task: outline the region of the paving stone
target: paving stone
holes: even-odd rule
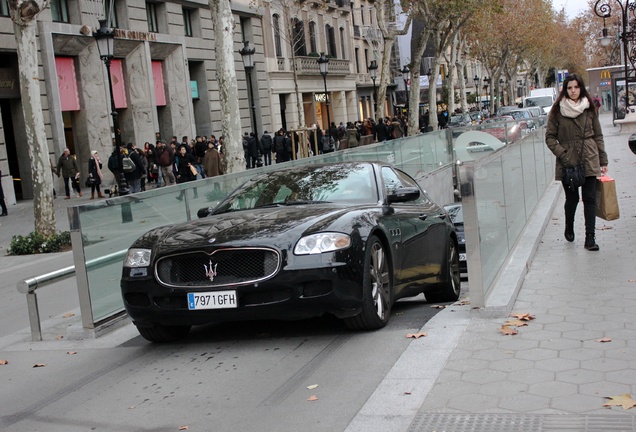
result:
[[[566,397],[553,398],[550,402],[550,407],[554,409],[560,410],[566,413],[589,413],[602,408],[603,403],[605,403],[605,399],[598,397],[580,394],[573,395],[569,395]]]
[[[588,322],[583,324],[584,328],[586,329],[599,331],[608,332],[615,330],[624,328],[624,323],[604,320],[599,322]]]
[[[581,368],[585,369],[601,371],[609,372],[610,371],[627,370],[629,367],[629,363],[625,361],[621,360],[608,359],[604,358],[588,360],[581,361]]]
[[[509,372],[527,369],[533,368],[534,364],[532,361],[514,358],[499,360],[491,362],[491,368],[500,371],[505,372]]]
[[[627,385],[632,384],[636,384],[636,370],[632,369],[628,370],[623,370],[605,373],[606,380],[616,383],[627,384]]]
[[[579,330],[583,329],[583,324],[574,322],[560,321],[562,322],[549,323],[544,325],[544,329],[549,331],[562,332],[566,331]],[[567,317],[566,318],[567,321]]]
[[[523,350],[528,349],[535,348],[539,346],[539,341],[534,340],[522,339],[515,336],[503,336],[502,334],[502,339],[497,345],[498,348],[505,350]]]
[[[540,396],[555,397],[577,394],[578,389],[577,385],[569,383],[553,381],[554,382],[545,382],[532,384],[529,386],[528,393]]]
[[[522,393],[526,393],[528,389],[528,385],[522,383],[512,382],[501,381],[495,382],[485,383],[481,385],[479,392],[482,394],[494,396],[501,398],[505,398],[517,395]]]
[[[624,347],[622,348],[608,349],[605,353],[606,358],[629,361],[636,360],[636,348],[631,348]],[[630,370],[634,368],[630,366]],[[633,382],[636,383],[636,380]]]
[[[452,360],[447,362],[446,367],[447,369],[456,371],[463,372],[474,370],[480,370],[487,369],[490,363],[488,361],[469,358],[471,359],[466,359]]]
[[[534,383],[550,381],[554,380],[555,374],[554,372],[542,370],[532,369],[527,369],[523,370],[519,370],[508,373],[508,378],[510,381],[523,383],[530,384]]]
[[[464,410],[467,412],[473,412],[478,413],[483,412],[486,410],[495,408],[498,406],[499,398],[491,396],[479,394],[463,394],[450,398],[448,401],[448,407],[456,409]]]
[[[494,382],[502,381],[507,379],[507,373],[499,371],[493,370],[487,369],[489,370],[483,370],[471,371],[462,373],[461,379],[464,381],[478,384],[482,384]]]
[[[524,350],[516,352],[515,357],[528,360],[539,360],[543,359],[554,358],[558,356],[558,351],[549,349],[539,348],[531,348],[533,349]]]
[[[603,332],[586,329],[581,330],[567,331],[562,333],[562,337],[564,338],[583,341],[590,340],[599,339],[604,336]]]
[[[517,412],[528,412],[550,408],[550,399],[551,398],[528,394],[521,394],[500,399],[499,404],[499,408],[508,409]]]
[[[602,381],[605,379],[605,372],[594,371],[579,369],[573,369],[571,370],[557,372],[556,375],[555,380],[574,384],[581,384]]]
[[[600,358],[604,355],[601,351],[587,348],[576,348],[574,349],[568,349],[560,351],[558,355],[559,357],[567,359],[580,360],[586,360]]]
[[[605,380],[604,381],[600,381],[582,384],[579,385],[579,394],[604,397],[620,395],[631,392],[631,386],[627,384],[618,383]]]
[[[540,360],[534,363],[537,369],[541,369],[555,372],[568,370],[575,369],[579,367],[579,362],[574,360],[569,359],[557,358],[552,359]]]

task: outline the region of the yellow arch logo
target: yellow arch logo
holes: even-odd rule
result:
[[[603,70],[602,72],[601,70],[600,78],[603,79],[610,79],[611,77],[610,71],[608,70]]]

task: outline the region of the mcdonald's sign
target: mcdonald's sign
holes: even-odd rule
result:
[[[600,79],[611,79],[611,74],[609,70],[602,70],[600,74]]]

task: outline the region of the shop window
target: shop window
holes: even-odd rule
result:
[[[6,17],[11,15],[9,13],[8,0],[0,0],[0,16],[4,16]]]

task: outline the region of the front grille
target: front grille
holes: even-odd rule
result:
[[[208,253],[200,251],[171,255],[157,260],[155,273],[158,281],[164,285],[174,287],[221,287],[231,285],[252,283],[268,279],[277,273],[280,266],[280,255],[276,250],[264,248],[233,248],[231,249],[218,249]]]

